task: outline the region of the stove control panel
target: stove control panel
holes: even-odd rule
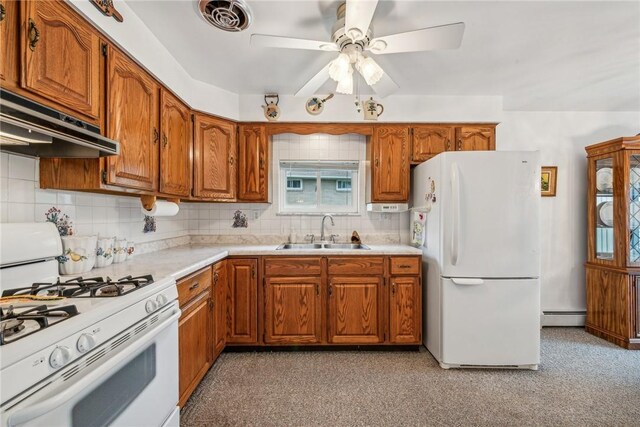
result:
[[[51,366],[56,369],[61,367],[65,365],[69,362],[71,358],[71,354],[68,348],[64,346],[60,346],[55,348],[52,352],[49,358],[49,362]]]
[[[96,343],[94,336],[90,333],[83,333],[78,339],[76,345],[77,348],[80,353],[84,353],[90,350],[95,347]]]

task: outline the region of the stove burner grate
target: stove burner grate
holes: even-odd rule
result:
[[[28,287],[7,290],[2,293],[2,297],[23,295],[28,296],[52,296],[76,298],[114,297],[128,294],[140,288],[153,283],[153,278],[150,274],[141,276],[127,276],[115,281],[108,277],[96,277],[86,278],[78,277],[61,282],[59,277],[55,283],[35,283]]]
[[[50,321],[56,320],[60,321],[65,320],[78,314],[78,311],[75,305],[58,306],[50,307],[44,305],[40,305],[22,310],[23,307],[16,307],[10,305],[4,308],[0,307],[0,345],[4,345],[14,341],[25,337],[50,326]],[[37,328],[28,333],[20,334],[25,329],[25,321],[31,321],[36,322]],[[16,338],[9,341],[8,338]],[[17,309],[22,311],[16,312]]]

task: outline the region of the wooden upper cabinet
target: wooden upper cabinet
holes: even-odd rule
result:
[[[227,292],[227,343],[237,343],[256,344],[258,339],[257,332],[257,259],[229,259],[227,262],[228,269]]]
[[[442,152],[456,149],[453,145],[454,139],[454,128],[450,126],[430,125],[425,125],[421,126],[413,126],[411,130],[412,132],[412,162],[423,162]]]
[[[159,191],[164,194],[189,197],[191,191],[192,139],[192,128],[189,108],[170,92],[161,89],[161,121],[160,144],[160,184]]]
[[[264,292],[265,304],[265,343],[272,344],[299,344],[320,343],[322,339],[322,320],[321,277],[270,277],[265,280]]]
[[[264,125],[239,125],[239,155],[238,178],[238,199],[242,201],[264,202],[268,202],[269,151],[269,146]]]
[[[421,302],[422,298],[420,277],[414,276],[407,277],[391,277],[390,281],[389,318],[389,339],[391,343],[408,344],[420,344],[422,337],[421,338],[422,321]]]
[[[495,150],[495,127],[479,127],[469,126],[467,127],[456,127],[456,145],[455,149],[459,151],[482,151]]]
[[[236,125],[232,122],[197,113],[194,117],[194,178],[193,195],[199,198],[213,200],[232,201],[236,199],[237,168],[237,154]]]
[[[47,99],[93,119],[99,119],[101,96],[101,80],[100,65],[102,53],[99,34],[93,27],[73,11],[62,1],[33,1],[22,1],[21,49],[22,59],[21,87]]]
[[[394,126],[379,126],[375,127],[370,149],[370,160],[372,164],[372,185],[371,202],[407,202],[409,198],[410,160],[410,148],[409,127],[396,125]]]
[[[159,133],[159,88],[155,81],[129,58],[110,46],[107,59],[107,136],[120,143],[120,155],[106,157],[107,173],[107,183],[124,187],[154,191],[158,189]]]
[[[19,53],[18,43],[19,13],[19,3],[15,1],[0,0],[0,11],[2,18],[0,21],[0,80],[3,88],[10,87],[15,87],[18,83],[18,75]]]
[[[338,343],[361,344],[368,343],[382,343],[384,339],[384,322],[382,280],[382,276],[354,277],[330,276],[329,281],[328,293],[329,307],[329,343]]]

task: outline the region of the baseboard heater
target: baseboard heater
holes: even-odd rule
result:
[[[543,327],[548,326],[584,326],[586,318],[586,310],[581,310],[579,311],[543,311],[541,318],[541,324]]]

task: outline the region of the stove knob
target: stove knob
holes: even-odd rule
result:
[[[64,347],[56,347],[51,354],[49,360],[51,367],[55,368],[59,368],[67,364],[71,358],[71,354],[68,348],[63,346]]]
[[[164,294],[160,294],[156,297],[156,301],[159,307],[164,306],[167,302],[167,298]]]
[[[145,305],[145,309],[147,313],[151,313],[155,311],[157,307],[157,306],[156,302],[152,300],[148,300]]]
[[[86,333],[81,335],[78,339],[77,344],[77,348],[79,352],[84,353],[92,349],[96,344],[95,339],[92,334],[88,333]]]

